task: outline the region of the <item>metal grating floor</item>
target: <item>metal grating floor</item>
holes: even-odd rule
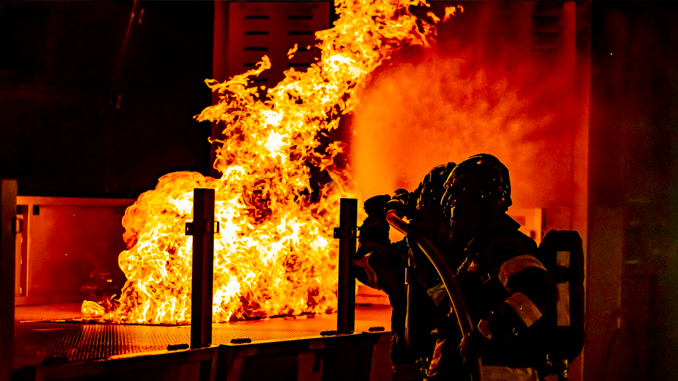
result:
[[[190,340],[190,326],[154,326],[99,324],[76,322],[62,322],[66,319],[80,318],[80,303],[34,306],[23,306],[15,308],[15,348],[14,361],[15,369],[49,363],[82,361],[154,351],[166,351],[168,345],[188,344]],[[282,341],[316,337],[321,337],[320,332],[336,330],[336,314],[321,315],[215,324],[213,326],[213,344],[229,344],[232,339],[249,338],[253,343],[267,341]],[[369,307],[359,306],[356,310],[355,332],[367,331],[371,327],[382,327],[386,330],[390,329],[390,307],[382,306]]]

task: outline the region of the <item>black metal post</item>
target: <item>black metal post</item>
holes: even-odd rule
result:
[[[15,309],[15,241],[17,205],[17,180],[0,180],[1,201],[0,206],[0,381],[9,381],[13,368],[14,330]]]
[[[355,255],[356,251],[357,227],[357,199],[352,199],[342,198],[340,201],[340,224],[339,228],[335,229],[335,238],[339,238],[338,292],[337,331],[345,333],[354,331],[355,322],[355,278],[351,266],[351,260]]]
[[[186,234],[193,236],[192,282],[191,339],[190,348],[210,347],[212,339],[212,317],[213,283],[214,239],[214,235],[218,230],[218,222],[214,222],[215,214],[215,189],[194,189],[193,222],[186,225]]]

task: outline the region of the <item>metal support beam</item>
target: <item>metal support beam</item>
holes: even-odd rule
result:
[[[214,234],[219,231],[219,223],[214,221],[215,215],[215,189],[194,189],[194,196],[193,221],[186,224],[186,234],[193,236],[192,284],[191,337],[190,348],[197,348],[210,346],[212,341],[212,317],[213,283],[214,241]]]
[[[351,268],[351,261],[354,257],[356,252],[357,226],[357,199],[352,199],[342,198],[340,201],[340,227],[335,229],[335,238],[339,238],[338,292],[337,331],[345,333],[354,331],[355,322],[355,277]]]
[[[0,381],[9,381],[13,368],[14,328],[15,263],[15,239],[17,206],[16,202],[17,194],[17,180],[0,180],[1,201],[0,206]]]

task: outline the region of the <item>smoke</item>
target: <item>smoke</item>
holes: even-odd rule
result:
[[[460,162],[472,154],[487,153],[495,155],[510,169],[514,203],[526,207],[542,207],[548,204],[568,204],[571,187],[572,134],[573,69],[572,62],[560,56],[553,60],[544,60],[510,46],[497,49],[490,55],[483,53],[487,46],[482,44],[469,45],[460,50],[449,52],[450,46],[460,47],[456,44],[443,44],[395,59],[377,75],[361,96],[361,101],[352,118],[355,135],[351,143],[353,169],[360,195],[364,198],[377,194],[391,193],[401,187],[412,190],[432,167],[449,161]]]

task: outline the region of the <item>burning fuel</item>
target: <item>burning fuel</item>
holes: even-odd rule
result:
[[[435,25],[415,17],[409,10],[409,6],[429,6],[424,1],[383,1],[337,0],[335,4],[339,18],[331,29],[315,33],[321,56],[306,72],[287,70],[285,79],[263,94],[250,81],[271,66],[266,56],[254,69],[221,83],[211,80],[205,82],[219,97],[218,103],[203,110],[197,119],[219,123],[226,138],[219,142],[215,166],[222,175],[217,179],[190,172],[177,172],[162,177],[154,190],[144,193],[126,212],[123,222],[126,231],[123,237],[128,248],[119,255],[119,264],[127,278],[117,308],[107,311],[97,303],[85,301],[82,307],[83,315],[124,323],[179,324],[190,322],[191,272],[191,237],[184,234],[184,226],[192,217],[193,188],[214,188],[216,195],[216,218],[222,228],[215,238],[213,321],[221,322],[274,316],[332,312],[337,306],[336,250],[332,237],[332,229],[337,223],[339,198],[353,195],[353,186],[347,170],[335,166],[335,158],[342,152],[343,143],[339,141],[320,143],[327,132],[337,128],[341,117],[354,109],[361,89],[372,72],[402,46],[428,45],[435,32]],[[311,166],[328,176],[331,181],[314,190],[311,186]],[[444,18],[454,14],[455,9],[448,9]]]

